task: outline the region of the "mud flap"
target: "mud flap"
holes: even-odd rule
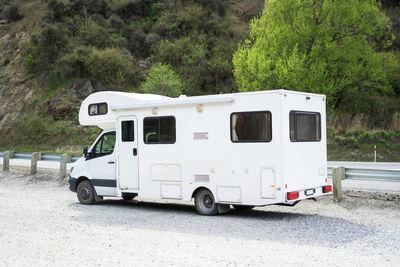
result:
[[[95,201],[97,202],[103,200],[103,197],[102,196],[98,196],[96,190],[94,186],[92,186],[93,188],[94,193],[95,197]]]
[[[228,204],[217,204],[218,206],[218,213],[221,214],[225,213],[231,210],[230,207],[230,205]]]

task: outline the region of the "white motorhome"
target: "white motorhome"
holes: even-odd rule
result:
[[[82,103],[79,114],[80,125],[99,126],[103,131],[90,148],[84,148],[84,156],[74,164],[69,181],[71,190],[77,193],[79,201],[84,204],[91,204],[105,197],[121,197],[127,200],[137,197],[157,200],[170,199],[189,201],[195,198],[195,208],[200,214],[213,215],[227,210],[232,204],[235,209],[248,209],[253,207],[274,204],[294,205],[300,200],[317,197],[331,192],[332,187],[327,180],[326,121],[325,103],[327,98],[323,95],[283,90],[267,91],[173,98],[157,95],[114,92],[98,92],[90,95]]]

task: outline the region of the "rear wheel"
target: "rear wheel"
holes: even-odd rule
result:
[[[241,211],[246,211],[250,210],[254,208],[254,206],[246,205],[232,205],[236,210]]]
[[[87,180],[83,180],[85,181],[80,182],[77,188],[77,197],[81,204],[89,205],[90,204],[94,204],[96,201],[95,196],[95,192],[93,187],[89,181]]]
[[[216,215],[218,212],[218,207],[213,195],[208,189],[202,189],[196,193],[195,200],[195,207],[198,213],[202,215],[207,215],[211,216],[212,215]]]

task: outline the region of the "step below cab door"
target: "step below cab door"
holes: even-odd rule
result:
[[[119,187],[122,189],[139,189],[138,164],[138,156],[139,152],[138,147],[138,137],[137,135],[138,131],[137,118],[134,116],[120,116],[118,119],[117,133],[118,147],[118,169]]]

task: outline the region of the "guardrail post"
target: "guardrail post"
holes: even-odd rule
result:
[[[12,159],[14,159],[14,151],[9,151],[10,155],[9,153],[9,158]]]
[[[60,179],[64,179],[66,177],[67,171],[67,164],[68,156],[67,154],[63,154],[61,155],[60,164],[60,172],[59,177]]]
[[[68,154],[67,155],[66,163],[71,163],[72,161],[72,155]]]
[[[338,168],[334,168],[332,169],[333,183],[333,196],[334,196],[333,200],[337,203],[341,201],[342,197],[342,189],[341,180],[344,179],[344,167],[340,167]]]
[[[3,154],[3,171],[9,171],[9,165],[10,153],[9,151],[5,151]]]
[[[339,175],[342,181],[343,180],[344,180],[346,176],[345,175],[345,167],[340,167],[342,166],[338,167],[337,167],[339,174]]]
[[[37,173],[37,161],[41,160],[40,159],[40,154],[42,153],[37,152],[33,152],[35,153],[32,153],[31,161],[31,165],[30,174],[32,175]]]

